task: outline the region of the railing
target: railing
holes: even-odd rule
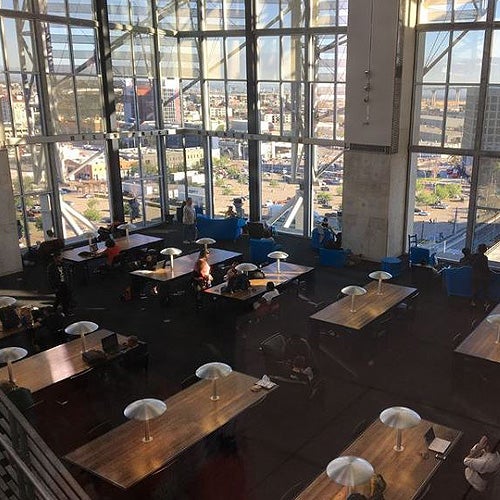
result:
[[[91,500],[88,496],[64,467],[57,457],[48,447],[25,418],[0,389],[0,498],[4,498],[16,500]]]

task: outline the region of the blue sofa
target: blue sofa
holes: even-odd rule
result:
[[[327,249],[323,248],[319,248],[320,265],[329,266],[340,268],[345,266],[347,258],[347,253],[345,250]]]
[[[267,261],[273,260],[267,257],[268,254],[274,251],[279,250],[283,247],[281,245],[277,244],[271,239],[249,239],[250,249],[250,261],[256,264],[261,264]]]
[[[448,296],[471,297],[473,293],[472,284],[472,268],[469,266],[464,266],[462,267],[455,267],[445,268],[442,272],[445,285]],[[493,271],[489,291],[489,295],[491,299],[497,302],[500,301],[500,274]]]
[[[196,225],[197,223],[198,235],[199,238],[208,237],[215,239],[216,241],[223,240],[235,240],[242,234],[242,227],[245,223],[244,219],[235,218],[219,219],[212,219],[206,216],[198,215]]]

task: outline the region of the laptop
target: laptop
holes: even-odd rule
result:
[[[427,432],[426,431],[425,438],[429,450],[440,454],[444,454],[452,442],[439,438],[437,438],[433,429],[431,426]]]
[[[117,335],[116,333],[112,333],[101,340],[102,347],[104,352],[107,354],[115,354],[119,352],[120,350]]]

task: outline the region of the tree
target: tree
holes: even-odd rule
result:
[[[101,215],[99,209],[95,208],[97,207],[97,200],[90,200],[87,204],[87,208],[83,213],[84,217],[88,219],[89,221],[93,222],[98,221],[101,219]]]
[[[330,202],[332,198],[332,195],[328,192],[320,192],[316,195],[318,203],[322,205],[328,205]]]

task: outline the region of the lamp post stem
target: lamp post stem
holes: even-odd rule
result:
[[[205,246],[205,252],[208,253],[208,245],[206,242],[204,246]]]
[[[212,401],[216,401],[220,398],[219,397],[217,393],[217,379],[214,378],[212,382],[212,394],[211,399]]]
[[[171,271],[173,274],[174,262],[174,257],[172,253],[170,256],[170,261]]]
[[[402,431],[401,429],[397,429],[396,432],[396,446],[394,447],[395,451],[399,452],[403,451],[402,440]]]
[[[88,241],[89,249],[91,248],[92,244],[92,238],[93,237],[89,236]]]
[[[126,231],[126,237],[128,241],[129,239],[129,229],[127,226]]]
[[[10,382],[14,382],[14,379],[12,367],[12,362],[10,361],[8,361],[7,364],[9,379]]]
[[[87,350],[86,346],[85,333],[82,333],[80,334],[82,346],[82,352],[86,352]]]
[[[497,337],[495,342],[496,344],[500,344],[500,322],[497,327]]]
[[[148,442],[152,440],[151,434],[150,431],[149,419],[146,419],[144,422],[144,429],[145,433],[144,438],[144,442]]]
[[[351,307],[350,312],[354,313],[355,311],[355,295],[352,295],[351,298]]]
[[[280,270],[280,259],[277,259],[277,272],[279,275],[281,271]]]
[[[379,278],[378,283],[378,289],[377,294],[380,295],[382,294],[381,288],[382,284],[382,280],[383,279]]]

